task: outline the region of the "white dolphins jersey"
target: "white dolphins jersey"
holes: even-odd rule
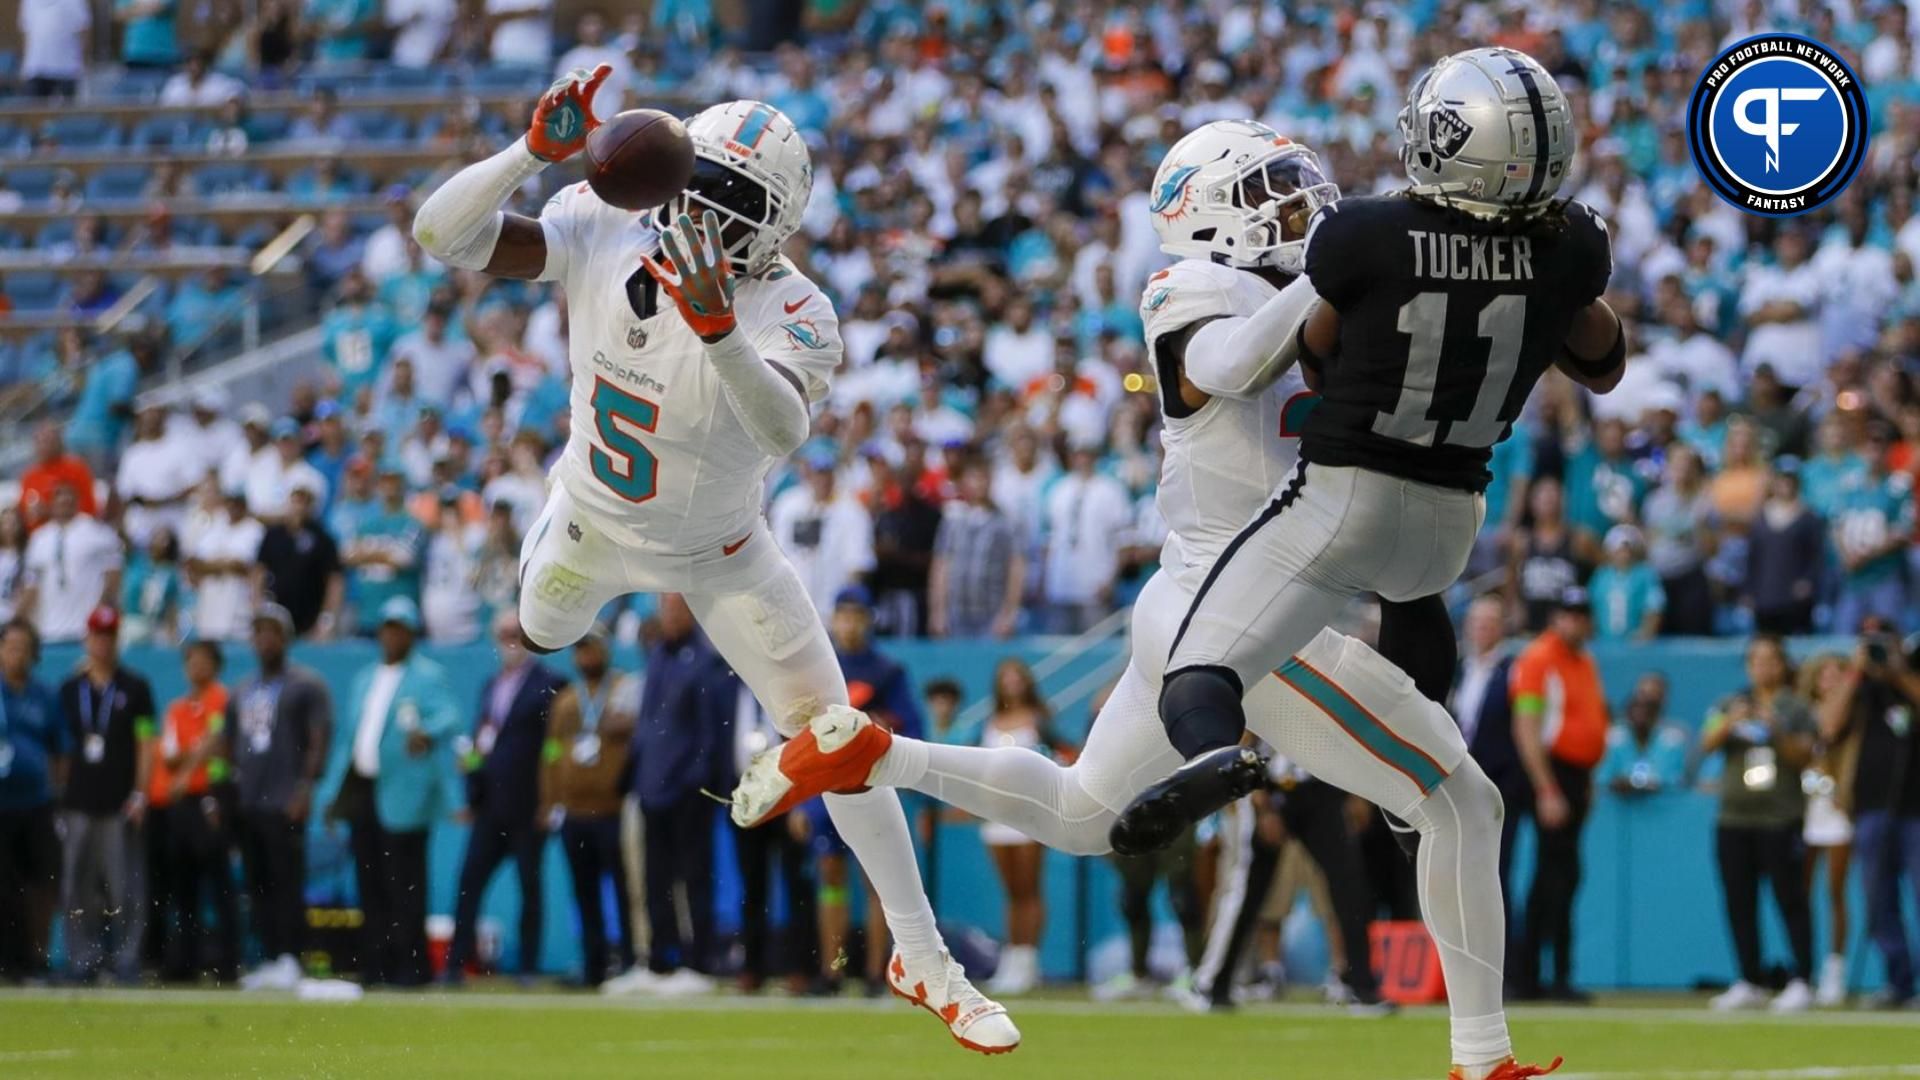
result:
[[[1160,340],[1205,318],[1249,316],[1280,291],[1257,274],[1189,258],[1152,275],[1143,291],[1140,308],[1148,351],[1157,372],[1161,394],[1163,462],[1156,503],[1170,531],[1160,561],[1187,588],[1196,588],[1205,572],[1296,466],[1299,425],[1314,399],[1295,366],[1258,396],[1244,400],[1215,395],[1198,410],[1187,410],[1181,402],[1174,358],[1160,356]]]
[[[569,441],[552,474],[579,508],[608,526],[609,534],[639,549],[688,555],[736,543],[752,532],[762,512],[764,479],[775,461],[757,446],[733,410],[700,342],[670,299],[660,294],[652,317],[640,319],[628,299],[627,281],[642,269],[639,256],[657,251],[659,237],[648,216],[609,207],[582,183],[568,187],[549,201],[540,218],[549,252],[543,279],[563,282],[568,308],[571,389]],[[823,400],[843,353],[835,312],[825,294],[783,257],[757,276],[739,280],[734,302],[738,326],[759,353],[801,379],[810,402]]]

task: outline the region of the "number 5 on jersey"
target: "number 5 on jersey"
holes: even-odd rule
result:
[[[636,432],[653,433],[656,429],[659,417],[659,405],[627,393],[602,378],[597,378],[591,399],[599,445],[590,448],[590,463],[593,476],[620,497],[632,503],[646,502],[657,493],[658,459],[640,440]]]

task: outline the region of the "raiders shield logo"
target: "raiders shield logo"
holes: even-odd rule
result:
[[[643,326],[636,324],[630,327],[627,333],[626,341],[630,349],[638,350],[644,347],[648,339],[647,334]]]
[[[1432,153],[1442,160],[1451,160],[1459,153],[1475,130],[1457,113],[1445,107],[1428,112],[1428,143]]]

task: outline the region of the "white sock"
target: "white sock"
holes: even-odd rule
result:
[[[1452,1063],[1468,1067],[1498,1063],[1513,1053],[1502,999],[1506,924],[1498,873],[1501,809],[1497,790],[1475,763],[1468,758],[1408,816],[1421,835],[1417,861],[1417,884],[1425,925],[1439,952],[1450,1001]]]
[[[1111,850],[1107,835],[1116,815],[1087,794],[1076,772],[1034,751],[1018,747],[987,748],[923,742],[895,736],[889,754],[872,770],[871,784],[912,788],[981,818],[1019,830],[1044,845],[1073,854],[1101,855]]]
[[[823,797],[831,820],[874,887],[896,945],[908,956],[917,959],[935,955],[944,947],[924,891],[905,816],[896,793],[886,788],[876,788],[853,795],[829,794]]]

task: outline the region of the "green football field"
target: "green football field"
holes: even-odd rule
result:
[[[375,995],[351,1004],[298,1003],[284,997],[161,991],[114,993],[11,992],[0,996],[0,1077],[520,1077],[763,1078],[996,1078],[1355,1078],[1359,1080],[1442,1080],[1446,1070],[1445,1016],[1429,1009],[1384,1019],[1355,1019],[1319,1006],[1258,1006],[1229,1016],[1191,1015],[1163,1005],[1097,1006],[1075,999],[1025,1000],[1015,1006],[1026,1044],[1012,1056],[982,1059],[953,1045],[929,1016],[896,1003],[720,999],[669,1005],[551,994]],[[1536,1057],[1567,1056],[1560,1077],[1705,1080],[1856,1080],[1920,1076],[1920,1014],[1830,1013],[1778,1019],[1758,1013],[1729,1017],[1706,1013],[1696,1000],[1634,999],[1591,1009],[1517,1009],[1513,1024],[1523,1052]]]

